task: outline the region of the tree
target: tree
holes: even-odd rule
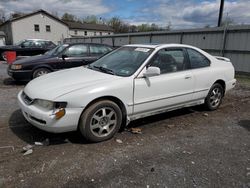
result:
[[[4,21],[5,22],[6,17],[4,9],[0,9],[0,23],[1,25]]]
[[[88,16],[82,19],[84,20],[81,20],[85,23],[98,24],[99,22],[98,18],[94,15],[90,15],[92,16]]]
[[[114,17],[112,18],[108,21],[108,25],[113,28],[115,33],[119,33],[123,32],[124,28],[123,24],[124,26],[124,24],[122,20],[118,17]]]
[[[25,15],[25,13],[21,12],[15,12],[11,14],[10,17],[11,18],[13,19],[16,18],[20,17]]]
[[[233,19],[227,16],[225,20],[222,21],[221,26],[227,26],[232,25],[236,25]]]
[[[65,13],[64,13],[61,19],[64,21],[77,21],[77,19],[73,14]]]

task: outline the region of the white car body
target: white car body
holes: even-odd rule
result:
[[[167,111],[200,104],[204,103],[206,97],[213,84],[218,81],[224,82],[225,86],[225,92],[233,88],[236,82],[234,78],[234,68],[227,58],[215,57],[199,49],[192,46],[177,44],[163,44],[161,45],[126,45],[131,46],[145,48],[155,48],[152,53],[134,74],[128,77],[123,77],[112,75],[82,67],[74,68],[56,72],[43,76],[29,82],[25,88],[18,95],[18,101],[24,116],[31,124],[43,130],[51,132],[64,132],[77,130],[80,117],[84,110],[94,101],[101,98],[107,98],[111,100],[118,101],[123,105],[124,109],[122,110],[126,118],[127,122],[140,118]],[[191,69],[145,78],[146,66],[148,62],[159,50],[165,48],[190,48],[195,50],[207,57],[211,63],[209,67]],[[31,100],[38,99],[42,99],[52,101],[65,101],[69,104],[65,107],[66,115],[57,120],[53,114],[52,110],[46,110],[35,105],[25,103],[23,96],[23,91]]]

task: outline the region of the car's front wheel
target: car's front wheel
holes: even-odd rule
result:
[[[49,69],[45,68],[40,68],[36,69],[33,73],[33,78],[36,78],[49,73],[51,72]]]
[[[81,116],[79,124],[79,129],[82,135],[88,140],[92,142],[98,142],[102,141],[107,140],[113,137],[116,132],[120,129],[122,121],[122,114],[121,110],[117,104],[111,101],[107,100],[103,100],[95,103],[88,107]]]
[[[205,106],[206,106],[208,110],[216,110],[220,105],[221,104],[224,93],[224,90],[220,83],[215,83],[211,88],[205,100]]]

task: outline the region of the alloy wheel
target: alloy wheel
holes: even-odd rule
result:
[[[105,137],[109,135],[115,128],[117,123],[117,115],[113,108],[108,107],[104,107],[102,108],[97,110],[92,117],[90,123],[90,129],[92,133],[93,134],[97,137]]]

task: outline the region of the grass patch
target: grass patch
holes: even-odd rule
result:
[[[236,76],[237,82],[238,82],[243,85],[250,87],[250,76],[248,75],[242,75],[236,74]]]

